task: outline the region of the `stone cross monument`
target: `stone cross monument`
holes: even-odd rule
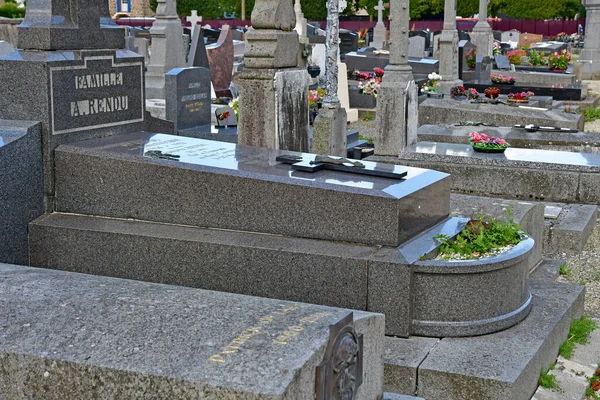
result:
[[[198,10],[191,10],[191,16],[187,16],[186,19],[191,25],[190,37],[193,38],[195,30],[199,28],[198,25],[199,22],[202,22],[203,19],[202,16],[198,16],[197,11]]]
[[[156,12],[156,19],[150,30],[152,38],[151,56],[146,75],[146,99],[165,99],[165,74],[173,68],[180,68],[186,66],[185,52],[183,46],[183,29],[176,10],[176,0],[158,0],[158,4]]]
[[[479,18],[471,34],[471,38],[477,50],[477,56],[487,57],[493,57],[493,31],[487,20],[488,4],[490,0],[480,0],[479,5]]]
[[[378,20],[374,28],[373,33],[373,40],[370,44],[370,46],[380,49],[382,48],[386,39],[387,33],[385,25],[383,22],[383,14],[384,8],[383,1],[379,0],[378,5],[374,7],[378,12]]]
[[[443,29],[440,37],[439,68],[439,72],[442,77],[442,88],[445,93],[449,93],[451,88],[455,86],[462,85],[462,81],[459,80],[458,61],[458,32],[456,28],[456,0],[445,0],[444,17]]]
[[[326,93],[323,101],[323,105],[314,122],[312,153],[324,154],[340,156],[346,157],[346,129],[347,117],[345,109],[341,107],[340,101],[338,97],[338,68],[339,46],[339,0],[327,0],[326,53]]]
[[[379,155],[390,155],[397,156],[407,146],[416,142],[416,132],[418,120],[418,95],[411,68],[408,61],[409,39],[409,0],[398,0],[390,3],[390,63],[385,68],[385,73],[377,97],[377,112],[376,116],[377,134],[375,138],[375,152]]]
[[[298,57],[299,43],[298,34],[293,28],[297,25],[292,0],[256,0],[251,16],[252,27],[246,34],[247,43],[244,55],[244,70],[238,77],[239,96],[238,143],[248,145],[287,150],[308,152],[309,117],[308,112],[308,89],[310,78],[306,69],[298,66]]]
[[[122,28],[114,23],[109,16],[108,4],[104,1],[86,0],[29,0],[27,4],[27,11],[23,22],[17,27],[18,33],[17,49],[59,50],[101,49],[124,48],[124,33]]]
[[[586,10],[586,18],[585,41],[584,49],[575,65],[578,79],[600,79],[600,0],[582,0]]]

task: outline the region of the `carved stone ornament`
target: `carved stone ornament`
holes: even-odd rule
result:
[[[352,400],[356,398],[358,389],[362,383],[363,369],[363,335],[356,333],[353,323],[353,312],[349,314],[337,323],[330,326],[330,335],[323,362],[316,368],[316,400]]]

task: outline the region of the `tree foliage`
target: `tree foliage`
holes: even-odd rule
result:
[[[582,11],[581,0],[489,0],[488,15],[496,16],[503,15],[510,18],[537,19],[572,18],[579,12],[581,17]],[[194,8],[205,19],[222,19],[224,13],[230,14],[234,12],[238,19],[241,15],[241,0],[177,0],[178,14],[183,17],[189,15]],[[410,19],[421,19],[436,16],[443,16],[444,6],[444,0],[410,0]],[[301,0],[301,6],[306,19],[313,20],[325,20],[327,13],[326,0]],[[352,15],[362,8],[366,9],[368,14],[376,18],[378,13],[374,7],[378,4],[378,0],[348,0],[348,5],[341,15]],[[469,17],[479,12],[479,0],[457,0],[457,16]],[[246,0],[246,18],[250,18],[255,0]],[[157,0],[149,0],[152,9],[156,10]],[[389,12],[385,9],[383,17],[387,17]]]

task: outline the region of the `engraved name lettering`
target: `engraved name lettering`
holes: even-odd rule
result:
[[[84,116],[112,112],[121,111],[129,109],[128,96],[114,96],[112,97],[108,97],[97,99],[84,100],[71,102],[70,113],[72,117]]]
[[[196,94],[186,95],[181,97],[181,101],[185,102],[186,101],[198,100],[202,99],[206,99],[208,96],[208,94],[206,93],[198,93],[200,94]]]
[[[117,72],[110,72],[112,73],[92,74],[75,76],[75,89],[86,89],[103,87],[114,86],[118,86],[123,85],[123,72],[115,73]]]

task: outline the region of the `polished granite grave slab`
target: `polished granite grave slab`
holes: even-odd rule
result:
[[[420,142],[409,148],[397,157],[368,157],[373,161],[395,163],[425,168],[431,168],[452,174],[452,191],[460,193],[499,196],[505,198],[511,198],[573,203],[600,204],[600,154],[516,148],[509,148],[503,153],[484,153],[474,152],[470,145],[434,142]]]
[[[57,211],[208,227],[242,230],[323,239],[396,246],[445,218],[449,211],[449,178],[447,174],[425,169],[364,162],[364,168],[379,171],[408,172],[403,180],[333,171],[304,172],[292,170],[290,166],[274,161],[278,155],[295,154],[306,160],[315,159],[313,154],[297,153],[160,134],[139,132],[117,137],[86,141],[59,147],[56,152]],[[368,210],[357,223],[354,209]],[[172,159],[155,158],[162,155]]]
[[[315,394],[316,368],[326,357],[331,327],[352,312],[356,331],[363,335],[362,384],[356,389],[357,400],[376,400],[382,397],[384,321],[383,315],[330,307],[159,284],[4,264],[0,264],[0,319],[2,326],[0,345],[0,394],[3,399],[132,399],[136,398],[159,399],[311,399]],[[352,371],[352,358],[347,368]]]

